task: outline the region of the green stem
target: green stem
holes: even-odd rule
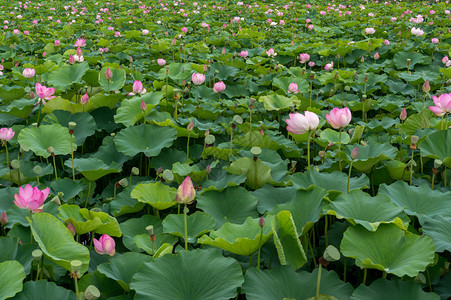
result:
[[[85,204],[85,208],[87,208],[88,202],[89,197],[91,188],[91,181],[89,181],[88,184],[88,191]]]
[[[444,172],[444,185],[446,188],[447,184],[447,168],[445,165]]]
[[[262,243],[261,245],[263,233],[263,227],[261,227],[261,229],[259,243],[258,257],[257,266],[258,270],[260,270],[260,261],[261,251]]]
[[[254,161],[254,176],[255,185],[254,187],[256,191],[258,188],[258,179],[257,164],[257,159],[255,156]]]
[[[75,177],[74,164],[74,159],[73,148],[72,133],[71,136],[71,152],[72,168],[72,175],[73,181],[75,181]]]
[[[343,280],[346,284],[346,278],[347,272],[346,274],[347,266],[347,260],[345,256],[344,259],[344,269],[343,276]]]
[[[311,253],[313,262],[317,261],[316,260],[313,249],[311,239],[310,241],[310,237],[308,237],[308,243]],[[311,234],[313,234],[313,230],[312,229]]]
[[[252,255],[249,255],[250,268],[252,268],[253,265],[252,260]]]
[[[57,173],[57,169],[56,165],[55,156],[56,155],[52,154],[53,161],[55,172],[55,179],[58,180]]]
[[[364,274],[363,281],[363,285],[366,285],[367,272],[367,268],[364,268]]]
[[[11,184],[12,178],[10,165],[9,154],[6,140],[4,143],[6,152],[7,162],[7,166],[9,173],[9,185],[11,188]]]
[[[432,183],[431,188],[433,191],[434,188],[435,174],[434,172],[432,175]]]
[[[353,160],[351,160],[351,162],[348,175],[347,188],[347,194],[349,194],[350,180],[352,168],[353,162]]]
[[[185,202],[183,213],[184,211],[184,234],[185,246],[185,250],[188,251],[188,247],[187,236],[188,238],[187,229],[187,214],[188,210],[187,205]]]
[[[39,279],[40,267],[40,260],[37,264],[37,272],[35,281],[37,281]]]
[[[324,232],[326,247],[328,246],[328,238],[327,234],[328,226],[328,215],[323,216],[325,217],[325,225]]]
[[[412,153],[410,165],[410,174],[409,185],[412,185],[413,169],[413,163],[414,155],[414,151],[412,148]]]
[[[230,145],[229,156],[229,160],[230,162],[230,158],[232,154],[233,138],[233,128],[231,128],[231,132]]]
[[[38,127],[40,123],[40,116],[41,112],[42,104],[43,99],[39,99],[41,100],[40,103],[38,111],[37,121]]]
[[[75,290],[76,294],[77,300],[79,299],[79,292],[78,281],[77,274],[75,274],[74,277]]]
[[[382,278],[386,279],[387,275],[387,272],[385,271],[383,271]]]
[[[307,160],[308,166],[307,170],[310,171],[310,139],[311,131],[308,131],[307,149],[307,158],[308,156]]]
[[[197,86],[197,107],[198,119],[199,117],[200,112],[199,105],[199,86]]]
[[[190,137],[191,131],[188,132],[187,148],[187,161],[189,158],[189,147]]]
[[[340,128],[339,137],[338,155],[339,163],[339,168],[340,172],[342,172],[341,157],[341,137],[343,128]]]
[[[312,107],[312,94],[313,80],[311,80],[310,87],[310,102],[309,107]]]
[[[320,283],[321,277],[322,266],[323,265],[319,264],[319,267],[317,279],[316,294],[315,300],[319,300]]]

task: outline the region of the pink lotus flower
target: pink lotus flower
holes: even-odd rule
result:
[[[55,90],[55,88],[48,88],[45,86],[44,86],[37,82],[35,86],[36,93],[39,98],[41,99],[50,100],[50,99],[55,98],[55,96],[51,96],[54,94]]]
[[[401,121],[404,121],[407,117],[407,113],[406,108],[403,108],[401,112],[399,117]]]
[[[301,63],[305,63],[310,60],[310,55],[306,53],[301,53],[300,56],[300,61]]]
[[[188,31],[189,31],[187,27],[183,27],[181,30],[183,31],[181,32],[188,33]]]
[[[390,43],[386,38],[384,41],[384,45],[386,46],[390,44]]]
[[[307,64],[311,67],[314,67],[315,66],[315,62],[311,61]]]
[[[327,71],[328,71],[332,68],[333,68],[334,65],[332,61],[331,62],[325,65],[324,69]]]
[[[196,193],[191,179],[188,175],[178,188],[176,199],[177,203],[191,204],[194,200]]]
[[[76,47],[82,47],[86,46],[86,40],[84,39],[77,39],[77,40],[73,46]]]
[[[31,210],[34,214],[42,211],[44,201],[45,201],[49,194],[50,188],[47,188],[41,191],[37,187],[33,187],[28,183],[25,188],[19,187],[19,193],[14,195],[14,202],[18,207]]]
[[[329,124],[335,129],[338,129],[346,127],[350,122],[352,118],[351,111],[346,107],[341,109],[337,108],[333,108],[330,112],[330,114],[326,114],[326,119]]]
[[[13,128],[1,128],[0,131],[0,139],[3,143],[4,142],[11,140],[14,137],[15,133],[12,129]]]
[[[89,101],[89,96],[86,92],[81,98],[80,103],[83,105],[87,104]]]
[[[269,57],[273,57],[277,56],[277,54],[273,48],[270,48],[270,49],[266,51],[266,53],[268,56]]]
[[[447,67],[451,66],[451,60],[446,56],[442,58],[442,63]]]
[[[157,63],[159,66],[163,66],[167,63],[166,62],[164,59],[160,58],[158,60],[157,58]]]
[[[368,34],[373,34],[377,31],[373,28],[366,28],[365,30],[365,34],[370,35]]]
[[[221,81],[216,83],[215,83],[213,87],[213,91],[217,93],[223,92],[226,88],[226,85]]]
[[[293,83],[290,83],[288,87],[288,91],[289,93],[293,93],[295,94],[299,93],[298,85],[296,83],[292,82]]]
[[[75,62],[75,60],[74,55],[70,54],[69,58],[69,62],[70,64],[74,64]]]
[[[439,43],[439,39],[437,38],[432,38],[431,41],[433,44],[438,44]]]
[[[99,240],[98,240],[94,238],[93,241],[95,247],[95,251],[99,254],[107,254],[111,256],[114,256],[115,252],[115,242],[113,238],[106,234],[103,234],[100,238]]]
[[[111,80],[113,76],[113,75],[112,71],[108,68],[107,69],[104,74],[104,75],[107,80]]]
[[[59,46],[60,44],[60,40],[55,40],[54,42],[54,46]]]
[[[149,34],[149,30],[145,29],[143,31],[142,29],[142,34],[146,36],[147,35]]]
[[[242,50],[239,54],[240,57],[245,58],[248,56],[248,51]]]
[[[314,28],[314,26],[315,25],[312,24],[308,25],[308,29],[311,30],[315,29]]]
[[[433,95],[433,100],[435,104],[435,106],[429,106],[429,109],[433,112],[438,116],[442,116],[446,114],[451,113],[451,93],[447,94],[443,94],[437,97]]]
[[[35,75],[35,70],[31,68],[26,68],[25,70],[24,68],[22,75],[26,78],[33,78]]]
[[[290,133],[295,134],[303,134],[309,131],[314,130],[318,127],[319,123],[319,117],[314,113],[309,111],[305,111],[304,115],[300,113],[293,113],[289,114],[289,119],[284,120],[288,125],[286,128]]]
[[[377,60],[380,58],[379,54],[377,51],[374,55],[374,59]]]
[[[205,75],[204,75],[200,73],[193,73],[192,77],[192,81],[194,85],[198,85],[197,86],[202,84],[205,80]]]
[[[412,35],[418,36],[422,36],[424,33],[424,31],[419,28],[417,28],[413,27],[411,30]]]
[[[145,112],[147,109],[147,105],[144,101],[143,99],[140,105],[140,107],[141,111]]]
[[[8,220],[7,216],[5,211],[4,210],[1,214],[0,219],[0,224],[3,226],[7,224]]]
[[[135,80],[133,84],[133,93],[136,94],[141,94],[141,95],[145,93],[146,93],[146,89],[143,88],[143,85],[141,81],[137,80]]]

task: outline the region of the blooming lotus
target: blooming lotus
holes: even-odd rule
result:
[[[310,60],[310,55],[306,53],[301,53],[300,56],[300,61],[301,63],[305,63]]]
[[[13,128],[1,128],[0,131],[0,139],[3,143],[4,142],[11,140],[14,137],[15,133],[12,129]]]
[[[295,94],[299,93],[298,85],[295,83],[293,82],[289,84],[288,88],[288,92],[291,93],[295,93]]]
[[[55,90],[55,88],[46,88],[48,87],[41,85],[38,81],[35,86],[36,93],[39,98],[42,99],[49,100],[53,98],[55,98],[55,96],[51,96],[54,94]]]
[[[28,183],[25,188],[19,187],[19,193],[14,195],[14,203],[19,207],[24,209],[28,209],[35,213],[42,212],[43,204],[49,194],[50,189],[48,188],[41,191],[37,187],[33,187]]]
[[[429,106],[429,109],[433,112],[438,116],[442,116],[446,114],[451,113],[451,93],[447,94],[443,94],[437,97],[433,95],[433,100],[435,104],[435,106]]]
[[[248,51],[242,50],[239,54],[240,57],[245,58],[248,56]]]
[[[160,58],[158,60],[157,58],[157,63],[159,66],[163,66],[167,63],[166,62],[164,59]]]
[[[332,61],[331,62],[325,65],[324,69],[327,71],[328,71],[332,68],[333,68],[334,65]]]
[[[273,57],[277,56],[277,54],[273,48],[270,48],[270,49],[266,51],[266,53],[268,56],[269,57]]]
[[[24,68],[22,75],[26,78],[33,78],[35,75],[35,70],[31,68],[26,68],[25,70]]]
[[[86,40],[84,39],[77,39],[77,40],[73,46],[76,47],[82,47],[86,46]]]
[[[411,30],[412,35],[418,36],[422,36],[424,33],[424,31],[419,28],[417,28],[413,27]]]
[[[93,241],[95,247],[95,251],[99,254],[107,254],[111,256],[114,256],[115,252],[115,242],[113,238],[106,234],[103,234],[100,238],[99,240],[98,240],[94,238]]]
[[[188,175],[178,188],[176,199],[177,202],[187,204],[191,204],[194,200],[196,193],[191,179]]]
[[[326,114],[326,119],[329,124],[335,129],[338,129],[346,127],[350,122],[352,118],[351,112],[348,107],[340,109],[338,108],[333,108],[330,112],[330,114]]]
[[[309,131],[314,130],[318,127],[319,123],[319,117],[314,113],[309,111],[305,111],[304,115],[300,113],[293,113],[289,114],[289,119],[286,119],[287,126],[286,128],[290,133],[295,134],[303,134]]]
[[[143,85],[141,81],[137,80],[135,80],[133,84],[133,93],[136,94],[141,94],[141,95],[145,93],[146,93],[146,89],[143,88]]]
[[[370,35],[368,34],[373,34],[377,31],[373,28],[366,28],[365,30],[365,34]]]

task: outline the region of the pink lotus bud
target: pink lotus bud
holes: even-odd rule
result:
[[[352,151],[351,154],[351,158],[353,159],[357,159],[359,154],[359,149],[357,145]]]
[[[108,68],[107,69],[104,74],[104,75],[107,80],[111,80],[113,76],[113,75],[112,71]]]
[[[205,79],[205,75],[204,75],[200,73],[193,73],[192,77],[192,81],[194,85],[202,85],[200,84],[204,83]]]
[[[157,58],[157,63],[159,66],[163,66],[167,63],[166,62],[164,59],[160,58],[158,60]]]
[[[377,60],[380,58],[379,54],[377,51],[374,55],[374,59]]]
[[[207,165],[206,169],[206,173],[209,174],[211,173],[211,166],[209,165]]]
[[[75,62],[75,57],[71,54],[69,57],[69,62],[70,64],[74,64]]]
[[[143,91],[143,85],[141,81],[137,80],[135,80],[133,84],[133,93],[137,94],[141,94]]]
[[[147,105],[142,99],[141,105],[140,103],[140,107],[141,111],[145,112],[147,109]]]
[[[315,66],[315,62],[311,61],[307,64],[311,67],[314,67]]]
[[[350,122],[352,118],[351,111],[346,107],[341,109],[337,108],[333,108],[330,112],[330,114],[326,114],[326,119],[329,124],[335,129],[338,129],[346,127]]]
[[[221,81],[216,83],[215,82],[213,89],[214,92],[218,93],[222,92],[226,89],[226,85]]]
[[[55,40],[54,42],[54,46],[59,46],[60,45],[60,41],[59,40]]]
[[[148,35],[149,34],[149,30],[145,29],[143,30],[142,31],[143,36],[144,35]]]
[[[1,214],[0,219],[0,223],[3,227],[4,226],[7,224],[8,220],[7,216],[5,211],[4,210]]]
[[[44,57],[48,54],[44,51],[42,55]]]
[[[83,54],[83,53],[80,47],[78,47],[76,51],[76,53],[78,56],[82,56]]]
[[[299,93],[298,86],[297,84],[293,82],[294,83],[290,83],[288,87],[288,92],[291,93],[295,93],[295,94]]]
[[[242,50],[239,54],[240,57],[245,58],[248,56],[248,51]]]
[[[422,88],[424,93],[429,93],[430,89],[430,85],[429,80],[425,80],[427,81],[424,83]]]
[[[69,230],[74,237],[76,234],[76,230],[73,224],[72,223],[68,223],[70,224],[67,226],[68,231]]]
[[[432,38],[431,41],[433,44],[438,44],[439,43],[439,39],[437,38]]]
[[[265,220],[262,215],[259,220],[259,225],[260,227],[264,227],[265,223]]]
[[[442,58],[442,63],[446,65],[449,61],[449,58],[446,56]]]
[[[35,93],[34,95],[33,91],[30,91],[29,98],[31,99],[35,98]]]
[[[89,96],[86,92],[81,98],[80,103],[83,105],[87,104],[89,101]]]
[[[188,131],[192,131],[194,127],[194,123],[192,121],[188,124],[187,129]]]
[[[99,254],[107,254],[111,256],[114,256],[115,252],[115,242],[113,238],[106,234],[103,234],[100,238],[99,240],[98,240],[94,238],[93,240],[95,248],[95,251]]]
[[[192,182],[189,176],[187,176],[178,189],[176,199],[177,202],[187,204],[191,204],[194,200],[196,193]]]
[[[203,66],[203,70],[205,73],[208,69],[207,65],[204,64]]]
[[[35,75],[35,70],[31,68],[28,68],[24,69],[24,70],[22,74],[25,78],[33,78]]]
[[[310,60],[310,55],[306,53],[301,53],[300,56],[300,61],[301,63],[305,63]]]
[[[407,112],[405,108],[403,108],[401,112],[399,117],[400,119],[400,120],[404,121],[407,117]]]

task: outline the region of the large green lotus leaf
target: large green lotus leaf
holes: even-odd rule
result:
[[[259,98],[259,102],[263,102],[264,106],[267,111],[274,111],[285,110],[289,108],[289,107],[293,105],[293,99],[281,95],[275,94],[271,94],[269,95],[263,96]]]
[[[140,266],[144,263],[150,262],[153,258],[151,256],[139,253],[133,252],[127,252],[123,254],[118,256],[112,257],[110,262],[104,263],[97,266],[97,270],[101,273],[112,279],[117,281],[124,289],[127,293],[129,291],[132,278],[138,270]]]
[[[138,252],[141,251],[134,241],[135,236],[145,234],[148,236],[146,229],[147,226],[152,225],[154,228],[154,233],[157,235],[161,233],[163,229],[162,225],[162,221],[158,218],[152,215],[145,215],[139,218],[132,218],[122,223],[120,223],[120,227],[123,234],[122,241],[125,247],[132,251]]]
[[[358,153],[358,158],[354,160],[352,167],[363,173],[368,173],[380,162],[384,160],[390,160],[394,159],[398,151],[395,147],[388,143],[378,144],[380,143],[371,143],[365,146],[358,145],[359,152]],[[350,155],[355,146],[347,145],[347,151],[349,155]]]
[[[21,130],[18,136],[18,142],[22,148],[32,150],[37,155],[47,158],[51,155],[47,150],[49,147],[53,147],[55,155],[66,155],[71,153],[71,138],[74,152],[77,148],[74,137],[70,135],[68,129],[57,124],[52,125],[42,125],[38,127],[25,128]]]
[[[102,88],[105,92],[108,92],[121,89],[125,83],[126,77],[126,70],[112,67],[109,68],[112,72],[113,76],[110,80],[107,80],[105,76],[105,72],[107,69],[107,67],[103,67],[99,74],[99,83]]]
[[[384,164],[391,178],[395,180],[400,180],[409,181],[410,173],[408,170],[408,164],[398,160],[391,160],[389,161],[385,161]]]
[[[267,184],[260,189],[250,192],[258,199],[258,203],[257,208],[259,213],[263,214],[268,211],[270,211],[279,204],[285,203],[289,202],[295,198],[297,191],[297,189],[293,187],[275,187],[271,184]]]
[[[94,118],[88,113],[77,113],[73,114],[67,111],[55,110],[50,114],[44,117],[42,121],[42,125],[60,124],[62,126],[68,128],[68,122],[75,122],[77,125],[74,130],[74,134],[77,146],[82,146],[87,137],[93,135],[96,130],[96,124]]]
[[[17,187],[13,187],[7,186],[1,189],[0,190],[0,211],[6,211],[12,207],[13,206],[15,206],[14,201],[14,194],[18,193],[19,192],[19,188]]]
[[[291,178],[294,187],[298,188],[307,189],[312,186],[320,187],[330,192],[335,192],[335,194],[347,192],[347,175],[342,172],[337,171],[329,173],[319,172],[313,168],[308,172],[298,172],[292,175]],[[363,174],[363,175],[357,178],[351,177],[350,183],[349,190],[369,188],[369,180],[367,176]]]
[[[65,91],[66,89],[71,87],[71,85],[75,83],[80,84],[82,83],[82,78],[86,72],[89,68],[89,64],[87,62],[84,62],[71,65],[66,65],[50,73],[47,80],[49,85],[56,88],[56,89]]]
[[[87,112],[98,109],[98,108],[103,107],[107,107],[111,109],[115,109],[117,105],[117,103],[125,96],[122,94],[111,94],[111,95],[99,93],[90,97],[89,101],[87,104],[83,105],[78,103],[76,104],[75,109],[76,112],[82,111]],[[96,119],[97,126],[99,127],[99,123]],[[94,113],[93,115],[92,113],[93,117],[95,117]],[[79,104],[81,107],[77,106]]]
[[[102,225],[92,231],[95,233],[102,234],[107,234],[111,236],[119,237],[123,235],[121,231],[117,220],[113,217],[104,212],[99,212],[82,208],[79,213],[87,220],[94,220],[99,219]]]
[[[302,245],[298,237],[298,233],[290,211],[285,210],[277,213],[272,220],[271,223],[274,241],[281,265],[291,265],[295,270],[303,266],[308,261]]]
[[[354,300],[375,300],[386,299],[409,300],[440,300],[440,297],[434,293],[427,293],[423,291],[420,285],[412,281],[390,280],[380,278],[373,282],[369,287],[362,284],[353,292],[351,299]]]
[[[23,266],[27,275],[30,271],[31,263],[33,258],[32,255],[32,251],[36,249],[36,245],[28,244],[24,245],[19,243],[20,238],[11,235],[18,233],[16,230],[10,230],[8,233],[8,237],[0,237],[0,249],[3,249],[0,253],[0,262],[8,261],[13,260],[20,262]],[[15,228],[18,230],[19,227],[25,230],[25,227],[18,225]],[[28,236],[28,240],[30,235],[28,228],[25,232]],[[29,243],[24,238],[21,243]]]
[[[90,273],[86,273],[80,280],[78,284],[80,291],[84,291],[89,285],[93,285],[97,287],[101,293],[101,300],[110,299],[114,299],[113,297],[124,293],[123,289],[118,282],[107,277],[96,270]],[[75,298],[74,300],[79,300]]]
[[[133,213],[140,211],[145,207],[145,203],[140,202],[135,199],[131,198],[130,194],[132,190],[132,186],[127,186],[124,190],[117,194],[115,198],[109,203],[111,208],[111,213],[116,217],[126,214]]]
[[[154,209],[163,210],[169,208],[176,204],[175,197],[176,199],[177,189],[164,184],[160,182],[155,182],[157,183],[140,184],[135,187],[131,192],[130,196],[140,202],[147,203],[151,205]]]
[[[90,258],[88,248],[74,241],[74,239],[70,231],[66,228],[62,222],[52,215],[44,212],[38,214],[34,214],[28,219],[31,227],[34,239],[37,241],[42,251],[55,263],[69,271],[71,270],[71,260],[78,260],[82,261],[81,274],[87,271]]]
[[[362,226],[358,225],[348,228],[344,234],[340,248],[344,256],[351,257],[356,259],[356,264],[362,268],[369,268],[381,270],[401,277],[405,275],[414,277],[420,272],[425,270],[428,265],[434,262],[435,249],[432,240],[426,236],[419,236],[403,230],[393,224],[381,224],[375,232],[371,232],[367,230]]]
[[[15,261],[7,261],[0,263],[0,299],[6,299],[12,297],[17,293],[21,291],[23,287],[23,283],[22,282],[26,277],[23,266],[19,262]]]
[[[240,71],[240,69],[235,67],[221,64],[217,62],[212,64],[211,69],[215,74],[216,78],[219,80],[224,80],[228,78],[229,77],[235,77]]]
[[[426,108],[419,112],[420,113],[410,115],[403,123],[401,127],[403,131],[406,135],[414,135],[418,129],[429,128],[432,119],[433,121],[435,116],[430,109]]]
[[[424,217],[432,217],[436,215],[451,217],[451,197],[451,192],[441,192],[437,190],[432,190],[428,185],[424,184],[419,187],[414,186],[410,186],[405,182],[401,181],[397,181],[390,185],[384,184],[380,185],[379,192],[388,196],[391,200],[393,202],[403,209],[409,215],[416,215],[422,225],[424,221]],[[427,202],[425,199],[427,194]]]
[[[66,202],[73,198],[86,189],[86,184],[80,180],[73,181],[72,179],[68,178],[60,178],[57,180],[52,181],[50,186],[53,194],[57,195],[59,191],[63,193],[62,200],[66,201]],[[22,165],[21,163],[21,167],[22,169]]]
[[[39,280],[37,281],[30,281],[26,282],[23,286],[23,290],[14,297],[13,300],[45,300],[49,299],[68,300],[72,300],[76,299],[76,294],[72,291],[56,285],[56,283],[45,280]]]
[[[281,211],[290,211],[296,227],[300,231],[299,235],[306,233],[319,219],[323,211],[323,209],[328,202],[323,199],[327,196],[327,192],[321,188],[315,187],[307,191],[301,190],[297,191],[295,197],[288,202],[277,205],[270,211],[270,214],[274,215]]]
[[[191,64],[187,64],[175,63],[174,62],[169,64],[165,67],[160,69],[159,74],[158,72],[158,76],[159,80],[166,79],[166,70],[168,67],[169,73],[169,77],[173,80],[187,80],[191,78],[192,69]]]
[[[122,168],[117,162],[113,162],[109,165],[100,159],[93,157],[87,158],[74,158],[74,168],[79,172],[87,179],[90,181],[94,181],[108,174],[115,173],[119,173]],[[67,159],[64,164],[71,169],[72,165],[72,159]]]
[[[441,130],[431,134],[427,136],[425,140],[420,143],[419,146],[421,156],[434,158],[435,159],[440,159],[446,167],[451,168],[451,130]]]
[[[254,162],[253,158],[247,157],[242,157],[232,162],[230,166],[226,168],[227,171],[235,175],[246,175],[247,180],[246,180],[245,184],[249,187],[256,189],[263,187],[267,183],[272,181],[271,172],[272,169],[260,159],[255,160]]]
[[[150,124],[141,124],[141,125],[123,129],[116,134],[115,140],[115,144],[118,151],[132,157],[139,153],[143,153],[148,157],[157,156],[163,148],[171,147],[176,137],[176,129],[168,127],[162,127]]]
[[[435,288],[435,292],[437,292],[440,296],[442,300],[449,299],[450,296],[451,298],[451,272],[449,272],[444,276],[442,277],[439,283]]]
[[[451,217],[437,216],[432,217],[426,217],[422,229],[423,233],[431,238],[433,242],[437,252],[442,252],[446,250],[451,251]]]
[[[215,228],[215,221],[209,214],[202,212],[198,211],[193,214],[187,216],[187,237],[188,242],[195,242],[198,237],[209,232]],[[163,232],[171,234],[179,237],[184,239],[184,214],[170,214],[164,219],[162,223],[163,227]]]
[[[154,107],[158,105],[163,97],[163,93],[159,92],[150,92],[140,96],[134,97],[121,102],[121,106],[117,110],[114,119],[116,123],[120,123],[127,127],[129,127],[133,125],[137,122],[143,119],[144,115],[147,115]],[[144,114],[140,107],[142,100],[147,104],[147,109]]]
[[[237,288],[241,286],[244,281],[241,268],[237,262],[232,258],[226,258],[222,256],[220,252],[213,249],[202,250],[198,249],[191,251],[183,251],[176,255],[165,255],[148,263],[144,263],[137,273],[133,277],[130,288],[136,291],[135,300],[160,299],[179,299],[202,300],[227,300],[235,297],[237,293]]]
[[[341,132],[341,140],[340,137],[340,131],[335,130],[328,128],[324,130],[320,133],[320,138],[325,140],[329,143],[335,143],[337,146],[340,140],[342,145],[347,144],[349,143],[351,139],[349,135],[345,132]]]
[[[300,92],[303,93],[307,93],[309,90],[309,84],[307,80],[303,78],[299,77],[276,77],[273,81],[273,85],[280,88],[286,93],[288,93],[288,88],[291,83],[296,83],[298,86]]]
[[[245,282],[243,287],[247,300],[289,299],[306,300],[316,295],[316,289],[318,273],[318,268],[315,268],[312,273],[305,271],[297,272],[289,266],[282,266],[264,270],[257,270],[256,268],[248,269],[245,276]],[[345,283],[340,280],[336,272],[322,269],[321,275],[320,294],[333,296],[340,300],[349,300],[354,288],[349,283]]]
[[[416,64],[428,64],[431,62],[431,58],[422,54],[413,52],[397,52],[394,56],[393,60],[395,64],[398,69],[405,69],[410,68],[408,69],[413,70]],[[410,59],[410,65],[408,68],[407,63],[407,59]]]
[[[114,140],[112,136],[107,136],[102,140],[102,144],[95,153],[90,155],[91,158],[97,158],[103,161],[105,164],[110,165],[114,162],[120,165],[121,166],[126,162],[131,159],[130,157],[118,152],[114,144]]]
[[[219,230],[210,232],[210,236],[204,235],[198,240],[198,243],[203,244],[211,245],[219,248],[239,255],[250,256],[260,248],[271,237],[273,233],[271,230],[270,219],[265,219],[266,222],[263,228],[263,236],[261,233],[261,228],[259,224],[259,219],[253,219],[249,216],[243,224],[239,224],[225,223]]]
[[[9,114],[10,115],[20,118],[25,119],[29,116],[33,109],[36,102],[36,100],[34,99],[17,99],[19,100],[14,100],[10,103],[7,105],[1,107],[0,109],[1,111]]]
[[[64,220],[66,224],[72,223],[74,225],[76,233],[80,235],[88,233],[93,231],[103,225],[101,220],[99,218],[95,218],[91,220],[87,220],[81,215],[80,211],[80,207],[77,205],[72,205],[64,204],[58,208],[59,214],[58,212],[58,217],[63,220]]]
[[[202,194],[198,197],[197,203],[197,207],[212,216],[216,223],[216,228],[220,228],[224,224],[228,222],[232,223],[241,224],[249,217],[256,218],[259,216],[256,208],[257,204],[257,198],[252,195],[252,194],[242,187],[230,187],[222,191],[209,191]]]
[[[376,231],[379,225],[383,223],[393,223],[406,230],[410,221],[407,217],[402,208],[390,201],[390,198],[385,195],[381,194],[372,197],[368,194],[360,190],[354,190],[347,194],[341,194],[332,202],[324,208],[324,210],[340,219],[344,218],[352,224],[360,224],[370,231]]]

